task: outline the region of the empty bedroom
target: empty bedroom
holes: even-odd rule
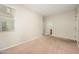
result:
[[[78,54],[79,52],[79,5],[77,4],[0,4],[0,54]]]

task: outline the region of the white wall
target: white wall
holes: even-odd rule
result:
[[[75,14],[75,11],[74,10],[70,11],[58,14],[53,16],[54,15],[46,17],[46,22],[45,20],[46,26],[45,34],[48,35],[49,35],[49,31],[52,27],[53,31],[53,34],[51,35],[58,37],[72,39],[74,39],[75,31],[74,27],[75,25],[75,16],[74,18]]]
[[[10,46],[18,43],[22,43],[20,42],[31,40],[38,37],[42,35],[42,16],[39,15],[35,13],[30,11],[24,7],[20,5],[7,5],[16,9],[15,16],[15,30],[10,32],[0,32],[0,49],[9,47]]]
[[[79,6],[78,4],[77,13],[77,23],[76,21],[77,25],[76,24],[77,28],[77,34],[76,32],[77,36],[77,43],[79,48]]]
[[[77,14],[78,12],[77,17],[77,39],[79,42],[79,4],[78,7]]]

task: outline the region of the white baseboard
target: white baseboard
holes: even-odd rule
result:
[[[53,35],[45,35],[48,36],[53,37],[66,40],[74,40],[75,42],[75,39],[69,38],[61,37]]]
[[[39,38],[40,37],[42,36],[37,36],[39,37],[36,37],[27,41],[28,40],[24,41],[21,41],[8,47],[7,47],[0,49],[0,53],[1,52],[5,50],[10,48],[15,47],[24,43],[27,43],[33,40],[35,40]]]

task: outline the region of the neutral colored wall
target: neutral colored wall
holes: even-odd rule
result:
[[[73,10],[71,11],[70,11],[62,13],[52,16],[50,16],[46,17],[46,22],[45,20],[46,26],[45,34],[48,35],[49,35],[49,31],[52,27],[53,31],[53,34],[51,35],[63,38],[74,39],[76,38],[74,38],[75,32],[75,28],[74,30],[75,24],[75,16],[74,18],[75,14],[75,11]]]
[[[31,40],[38,37],[42,35],[42,16],[35,13],[20,5],[7,5],[16,9],[15,16],[15,30],[10,32],[0,32],[0,49],[9,47],[9,46],[20,43],[24,41],[25,41]]]
[[[77,28],[77,33],[76,31],[77,39],[77,44],[79,48],[79,6],[78,4],[77,13],[77,26],[76,24]]]
[[[78,12],[77,17],[77,39],[79,42],[79,6],[78,4],[77,14]]]

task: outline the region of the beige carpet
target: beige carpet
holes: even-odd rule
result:
[[[79,53],[79,48],[77,46],[76,42],[71,40],[67,40],[55,38],[53,37],[46,36],[39,38],[35,40],[31,41],[27,43],[22,44],[18,46],[5,50],[4,53],[28,53],[26,54],[30,53],[34,54],[32,53],[39,53],[37,54],[41,53],[45,54],[44,53],[50,54],[51,53],[55,54],[54,53],[56,54],[57,52],[57,54],[61,53],[59,54],[64,53]]]

